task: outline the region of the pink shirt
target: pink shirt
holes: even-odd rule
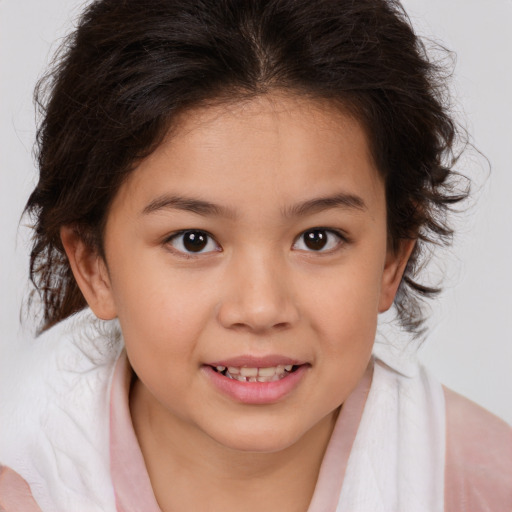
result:
[[[445,484],[445,512],[504,512],[512,509],[512,429],[504,422],[465,398],[445,388],[447,436]],[[126,357],[123,353],[116,365],[111,391],[110,409],[111,449],[111,471],[118,512],[161,512],[154,495],[141,451],[134,432],[129,411],[129,391],[132,374]],[[307,512],[330,512],[336,509],[351,448],[355,438],[371,382],[372,368],[368,369],[355,390],[343,405],[323,460],[314,494]],[[11,469],[2,466],[0,470],[0,512],[40,512],[25,481]]]

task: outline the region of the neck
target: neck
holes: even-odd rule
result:
[[[258,453],[235,450],[220,444],[189,423],[181,421],[168,414],[155,404],[151,395],[140,382],[135,381],[130,397],[130,408],[134,427],[144,458],[155,496],[162,511],[185,510],[259,511],[264,510],[268,512],[286,510],[292,512],[306,511],[313,494],[323,456],[331,435],[337,415],[337,411],[322,419],[296,442],[279,451],[268,453]]]

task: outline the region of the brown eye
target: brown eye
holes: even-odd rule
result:
[[[197,230],[190,230],[182,232],[173,235],[169,240],[169,242],[172,247],[180,252],[187,253],[205,253],[220,250],[219,246],[209,234],[203,231]]]
[[[324,252],[335,248],[343,242],[343,238],[341,235],[334,231],[327,229],[315,228],[317,229],[311,229],[302,233],[297,239],[293,246],[293,249],[297,250],[320,252]]]
[[[186,249],[191,252],[199,252],[203,250],[206,246],[208,241],[208,237],[203,232],[195,231],[184,233],[183,238],[183,244]]]
[[[303,234],[305,246],[314,251],[318,251],[324,248],[327,242],[327,233],[323,230],[313,230],[307,232]]]

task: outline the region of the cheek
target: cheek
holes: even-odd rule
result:
[[[375,282],[370,284],[361,279],[356,282],[362,286],[354,286],[347,277],[344,283],[339,282],[337,287],[331,290],[331,300],[326,300],[318,309],[316,330],[319,334],[318,338],[322,344],[319,354],[319,361],[325,369],[326,389],[334,389],[332,399],[341,403],[356,386],[367,366],[371,355],[376,335],[377,323],[378,294],[375,289]]]
[[[142,365],[171,365],[175,362],[177,367],[182,368],[184,359],[191,359],[197,342],[212,313],[214,305],[209,290],[213,287],[203,287],[200,275],[193,279],[186,279],[177,271],[172,272],[164,265],[153,261],[141,263],[134,269],[120,263],[116,268],[116,274],[112,276],[112,285],[120,323],[128,353],[136,370]]]
[[[315,293],[311,295],[308,304],[311,312],[312,326],[322,347],[318,353],[319,361],[325,369],[326,389],[340,390],[342,398],[353,389],[367,366],[372,350],[376,334],[380,286],[379,265],[348,265],[315,288]],[[335,396],[336,401],[340,396]]]
[[[334,334],[341,333],[346,337],[351,336],[354,340],[374,332],[377,321],[378,309],[380,294],[380,277],[378,272],[374,272],[370,269],[346,268],[328,278],[311,284],[315,291],[306,298],[310,308],[315,312],[314,316],[316,329],[330,331]]]
[[[168,389],[180,389],[179,395],[192,385],[192,377],[200,364],[199,342],[205,322],[202,309],[196,298],[181,294],[175,294],[171,291],[170,295],[140,294],[140,307],[132,304],[119,317],[129,361],[136,374],[153,395],[168,400]]]

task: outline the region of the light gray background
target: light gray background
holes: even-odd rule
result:
[[[420,352],[422,359],[446,385],[467,396],[512,423],[512,230],[511,226],[512,208],[512,60],[512,0],[405,0],[404,4],[420,33],[442,41],[459,56],[452,87],[459,101],[458,112],[473,136],[474,143],[490,160],[492,171],[488,178],[485,162],[475,153],[464,161],[464,173],[476,178],[477,205],[465,214],[459,225],[461,233],[453,249],[441,255],[441,262],[448,275],[446,292],[434,308],[431,321],[432,331]],[[35,177],[32,150],[35,133],[33,107],[31,97],[34,84],[45,68],[51,52],[58,46],[58,39],[66,33],[83,2],[72,0],[0,0],[0,345],[4,361],[22,333],[19,322],[20,304],[27,292],[28,230],[17,227],[21,212],[34,183]]]

